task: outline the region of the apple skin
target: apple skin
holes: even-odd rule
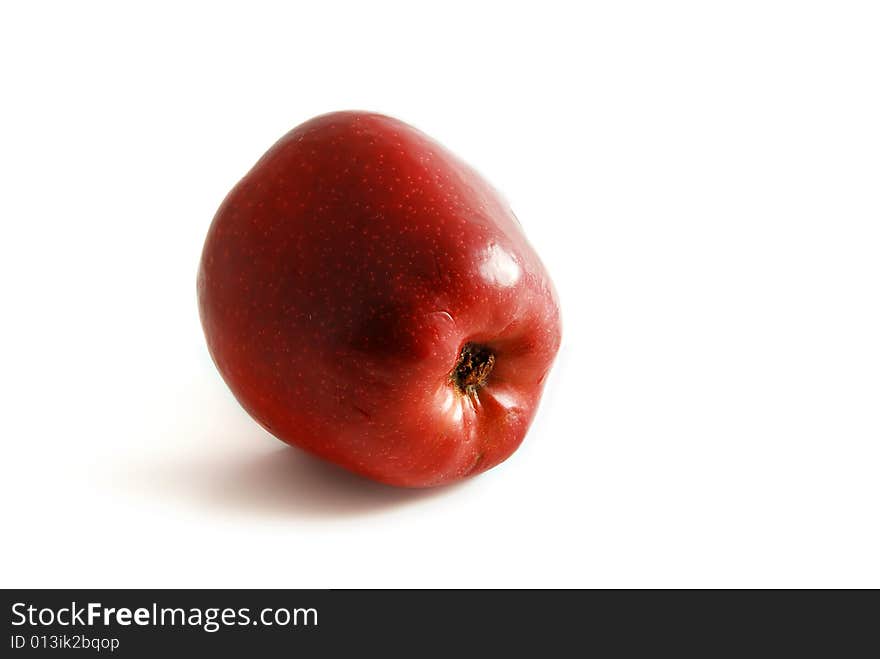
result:
[[[548,274],[507,204],[480,175],[429,137],[403,122],[378,114],[350,111],[323,115],[307,121],[283,136],[230,192],[216,213],[206,238],[198,275],[199,310],[209,350],[224,380],[249,414],[278,438],[364,476],[395,486],[426,487],[448,483],[485,471],[509,457],[521,443],[537,409],[546,377],[561,342],[559,302]]]

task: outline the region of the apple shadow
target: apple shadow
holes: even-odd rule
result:
[[[220,459],[205,457],[149,469],[145,474],[147,480],[138,483],[176,501],[189,500],[201,508],[206,507],[223,513],[236,512],[241,514],[290,518],[333,518],[373,514],[389,509],[425,500],[456,489],[457,485],[426,489],[398,488],[371,481],[314,457],[294,447],[284,446],[250,456],[228,455]]]

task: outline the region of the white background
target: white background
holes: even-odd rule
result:
[[[379,3],[183,4],[6,3],[0,11],[0,233],[2,439],[0,581],[6,587],[90,586],[423,587],[880,586],[880,15],[874,2],[738,2],[722,3]],[[388,113],[420,127],[479,168],[506,194],[557,283],[564,310],[564,345],[535,424],[520,451],[505,464],[463,485],[427,492],[401,491],[363,481],[284,447],[250,420],[228,392],[207,355],[196,310],[195,275],[205,230],[225,193],[279,135],[315,114],[352,107]]]

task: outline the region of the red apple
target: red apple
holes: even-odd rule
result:
[[[422,487],[444,484],[485,471],[509,457],[520,444],[536,412],[544,382],[560,344],[559,304],[551,280],[508,205],[479,174],[425,134],[393,118],[365,112],[339,112],[313,118],[282,137],[230,192],[218,210],[206,238],[198,276],[199,308],[209,350],[223,378],[246,411],[278,438],[367,477],[397,486]]]

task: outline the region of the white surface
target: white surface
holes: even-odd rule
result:
[[[2,308],[2,523],[0,586],[248,586],[261,587],[476,586],[880,586],[880,85],[880,10],[873,3],[542,3],[528,10],[468,3],[307,3],[241,7],[67,3],[5,5],[0,12],[0,181]],[[565,344],[536,422],[522,449],[503,466],[459,487],[420,493],[392,490],[338,472],[285,447],[257,427],[234,402],[207,356],[196,312],[195,275],[204,233],[224,194],[278,136],[314,114],[350,107],[386,112],[421,127],[479,168],[506,193],[557,282],[564,309]]]

